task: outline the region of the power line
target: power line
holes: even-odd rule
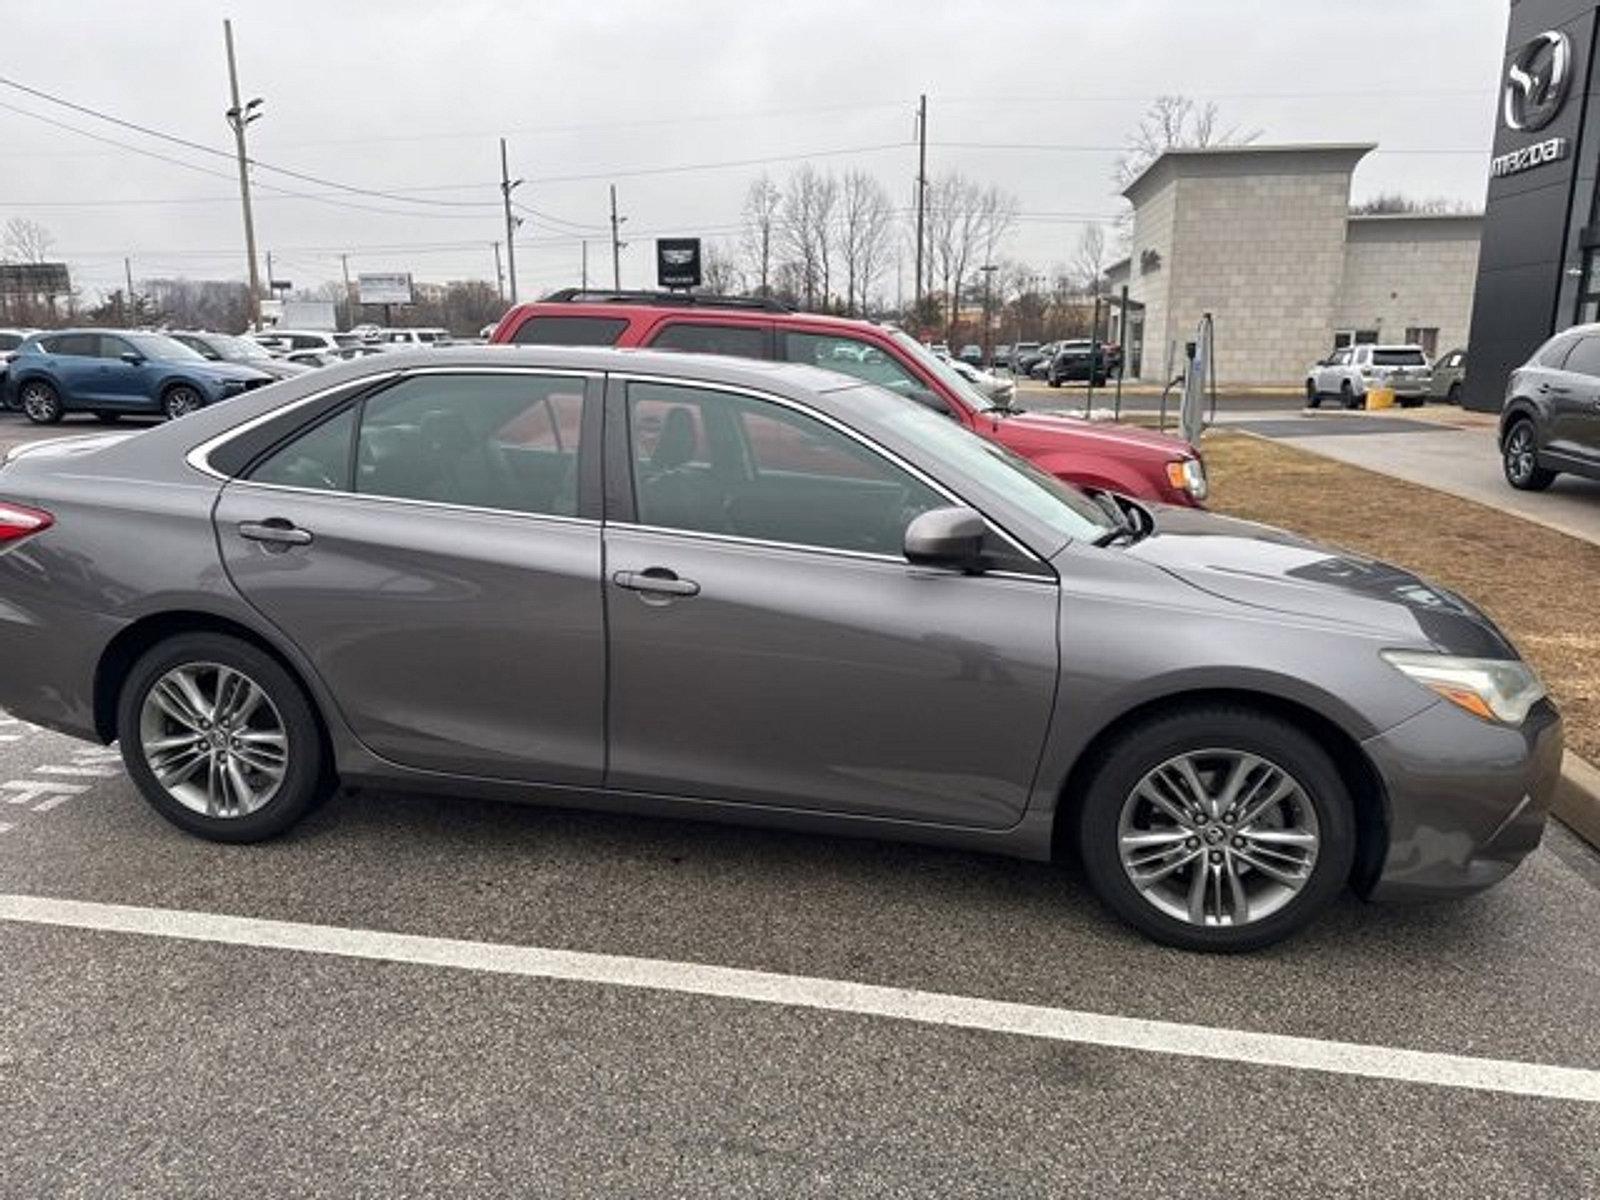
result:
[[[529,177],[528,183],[541,184],[594,181],[622,177],[650,176],[773,164],[778,163],[903,149],[911,143],[903,141],[734,160],[643,168],[624,168],[579,174],[537,177]]]

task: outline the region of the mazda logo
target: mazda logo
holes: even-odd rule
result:
[[[1508,128],[1519,131],[1530,131],[1542,128],[1553,119],[1563,103],[1570,80],[1571,66],[1571,47],[1567,34],[1551,29],[1540,34],[1518,49],[1508,64],[1504,91],[1503,120]]]

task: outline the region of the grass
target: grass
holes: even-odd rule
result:
[[[1600,761],[1600,627],[1593,619],[1600,590],[1600,547],[1482,505],[1275,443],[1222,432],[1205,438],[1205,453],[1212,484],[1211,507],[1216,511],[1284,527],[1313,538],[1396,563],[1466,596],[1491,615],[1541,675],[1566,719],[1568,746],[1591,762]]]

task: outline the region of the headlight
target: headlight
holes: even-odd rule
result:
[[[1533,706],[1546,695],[1545,687],[1532,668],[1519,660],[1468,658],[1427,652],[1387,650],[1380,653],[1385,661],[1420,684],[1475,716],[1512,725],[1520,724]]]
[[[1203,463],[1196,457],[1167,462],[1166,467],[1169,482],[1174,489],[1185,491],[1196,501],[1204,501],[1208,494],[1208,483]]]

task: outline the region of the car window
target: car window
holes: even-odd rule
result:
[[[650,343],[653,348],[763,359],[768,356],[766,330],[757,325],[713,324],[677,321],[667,325],[656,334]]]
[[[133,346],[121,338],[101,334],[97,340],[96,356],[103,359],[119,359],[122,354],[133,352]]]
[[[613,346],[629,324],[626,318],[607,318],[584,316],[535,316],[524,322],[516,330],[511,340],[518,344],[531,344],[585,346]]]
[[[0,350],[14,350],[19,346],[24,339],[22,335],[11,333],[0,333]]]
[[[1587,336],[1579,339],[1567,357],[1564,366],[1565,370],[1594,377],[1600,378],[1600,337]]]
[[[205,340],[191,335],[173,334],[172,337],[177,341],[202,355],[209,360],[218,361],[222,358],[221,354]]]
[[[99,336],[94,334],[67,334],[41,340],[40,344],[51,354],[67,356],[92,357],[97,356],[99,345]]]
[[[881,348],[856,338],[783,331],[780,335],[781,357],[788,361],[808,364],[843,373],[906,395],[923,387],[922,383]]]
[[[1351,360],[1352,352],[1347,348],[1340,350],[1333,355],[1331,362],[1333,366],[1341,366],[1348,365]]]
[[[922,512],[949,504],[943,496],[871,449],[818,419],[768,400],[678,385],[629,383],[627,403],[638,520],[645,525],[812,547],[901,556],[906,525]]]
[[[253,470],[248,478],[257,483],[332,491],[351,491],[351,446],[359,409],[351,407],[321,423],[272,454]]]
[[[1566,334],[1550,339],[1536,354],[1534,360],[1538,365],[1551,368],[1560,368],[1578,339],[1575,335]]]
[[[577,467],[585,385],[581,379],[514,374],[426,375],[402,381],[365,402],[357,443],[355,489],[358,493],[535,514],[573,516],[578,512]]]
[[[1374,365],[1398,367],[1419,367],[1426,366],[1425,354],[1419,349],[1379,349],[1372,352],[1371,359]]]

